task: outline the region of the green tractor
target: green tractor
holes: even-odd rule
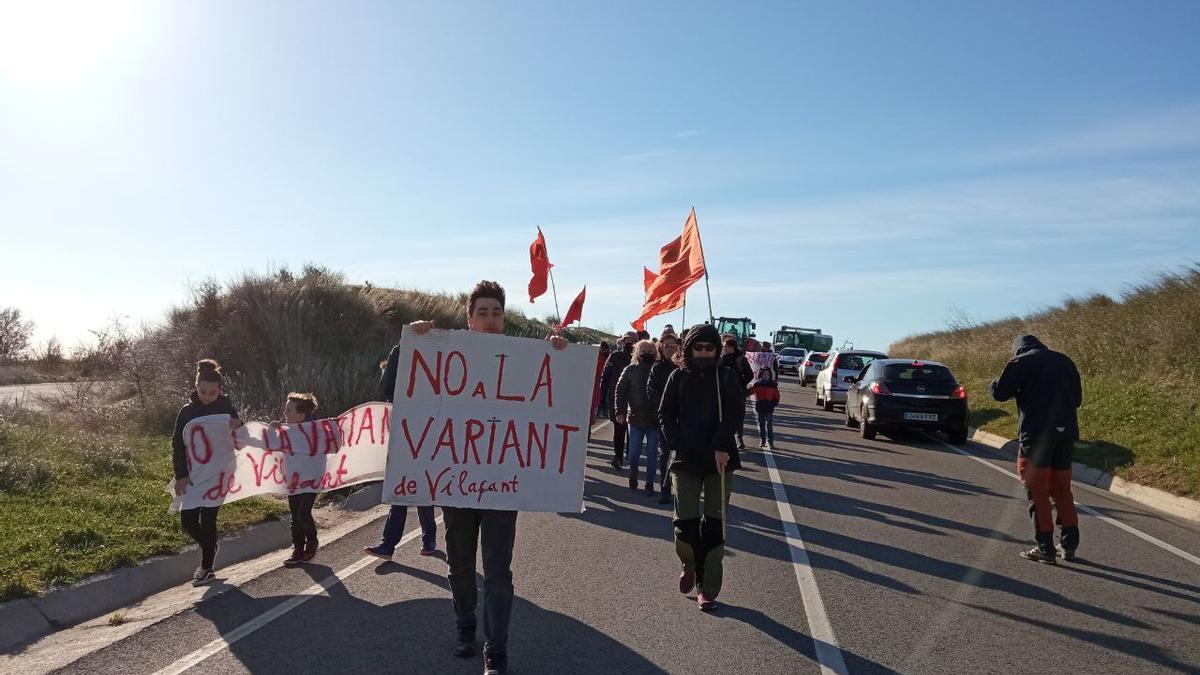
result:
[[[831,350],[833,342],[833,336],[821,333],[821,329],[813,328],[804,328],[785,325],[771,334],[774,348],[776,352],[787,347],[794,347],[819,352],[827,352]]]
[[[715,326],[721,335],[732,334],[737,341],[739,348],[745,351],[757,351],[759,347],[755,337],[756,324],[748,318],[717,317],[711,320],[711,324]]]

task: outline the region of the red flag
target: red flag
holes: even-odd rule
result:
[[[659,276],[644,266],[644,291],[648,294],[651,287],[654,282]]]
[[[654,299],[667,297],[694,283],[704,276],[706,270],[695,213],[693,208],[686,220],[682,235],[660,249],[660,269],[658,277],[647,291],[647,305]]]
[[[646,297],[641,316],[632,323],[639,330],[644,330],[645,319],[679,309],[684,304],[687,288],[704,276],[706,270],[694,207],[685,222],[683,233],[660,250],[660,273],[646,288]]]
[[[532,276],[528,286],[528,290],[531,303],[546,292],[548,285],[548,273],[553,266],[549,261],[545,238],[539,227],[537,237],[530,247],[530,256]]]
[[[583,305],[584,305],[586,293],[586,286],[584,286],[579,295],[574,299],[562,321],[554,327],[555,332],[559,332],[568,325],[581,319]]]

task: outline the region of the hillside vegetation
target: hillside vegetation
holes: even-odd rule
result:
[[[1200,494],[1200,265],[1180,273],[1162,276],[1154,282],[1135,287],[1118,300],[1102,295],[1069,300],[1061,306],[1025,317],[985,323],[954,326],[947,330],[905,338],[890,346],[891,356],[933,359],[948,364],[969,391],[972,425],[1013,439],[1017,421],[1014,403],[997,403],[990,398],[988,386],[1011,357],[1014,337],[1024,334],[1036,335],[1051,348],[1066,353],[1077,363],[1083,380],[1084,402],[1079,414],[1082,440],[1075,450],[1077,460],[1137,482],[1196,499]]]
[[[0,405],[0,535],[0,601],[37,594],[51,585],[75,582],[91,574],[134,563],[149,556],[177,550],[188,541],[175,518],[167,513],[169,498],[165,489],[172,477],[169,439],[175,415],[191,388],[197,358],[216,357],[227,370],[227,391],[246,419],[279,418],[286,393],[293,390],[317,392],[323,414],[335,415],[374,397],[380,372],[378,365],[398,339],[403,325],[416,319],[433,319],[442,328],[465,328],[465,295],[444,295],[346,284],[339,274],[310,266],[297,275],[286,270],[267,275],[250,274],[229,284],[206,283],[159,324],[136,332],[118,324],[96,331],[97,343],[83,350],[63,369],[91,380],[73,385],[36,412],[11,404]],[[220,529],[226,534],[288,511],[285,500],[257,496],[220,509]],[[506,313],[506,334],[542,338],[551,329],[511,308]],[[564,331],[569,340],[595,342],[610,337],[588,328]]]

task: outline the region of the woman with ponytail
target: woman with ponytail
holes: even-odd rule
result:
[[[190,396],[190,402],[182,407],[177,416],[172,440],[175,483],[174,489],[176,496],[183,496],[192,484],[189,477],[190,469],[183,437],[183,429],[191,420],[208,415],[225,414],[230,415],[230,428],[235,429],[242,425],[238,412],[223,391],[224,378],[220,365],[214,359],[204,359],[196,363],[195,389]],[[193,574],[193,586],[206,585],[216,578],[213,570],[218,546],[217,519],[219,506],[180,510],[181,527],[194,539],[200,548],[202,562]]]

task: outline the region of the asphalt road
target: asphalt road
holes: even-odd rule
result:
[[[68,392],[75,383],[44,383],[35,384],[0,386],[0,403],[19,403],[34,409],[39,409],[44,407],[41,400],[44,397],[54,397],[64,392]]]
[[[843,663],[849,672],[1073,672],[1108,673],[1200,670],[1200,530],[1108,495],[1076,488],[1077,502],[1180,550],[1183,556],[1087,513],[1081,514],[1082,561],[1051,567],[1025,561],[1016,554],[1031,536],[1023,492],[1014,478],[926,437],[862,441],[838,413],[825,413],[812,406],[812,389],[784,385],[773,459],[783,486],[777,491],[762,451],[746,451],[730,509],[729,548],[721,610],[708,616],[678,592],[669,511],[641,493],[632,493],[608,464],[610,425],[599,429],[588,452],[585,514],[521,514],[514,569],[517,596],[509,646],[512,673],[807,673]],[[393,562],[372,562],[254,631],[240,629],[314,584],[362,561],[361,547],[374,543],[382,523],[378,521],[322,549],[316,563],[304,569],[280,570],[224,592],[70,665],[70,673],[153,673],[224,637],[231,645],[219,644],[190,670],[204,673],[367,672],[479,673],[481,661],[450,656],[455,628],[442,559],[418,557],[416,540],[403,544]],[[776,495],[785,495],[801,540],[789,542]],[[989,448],[970,443],[962,449],[1002,470],[1011,468]]]

